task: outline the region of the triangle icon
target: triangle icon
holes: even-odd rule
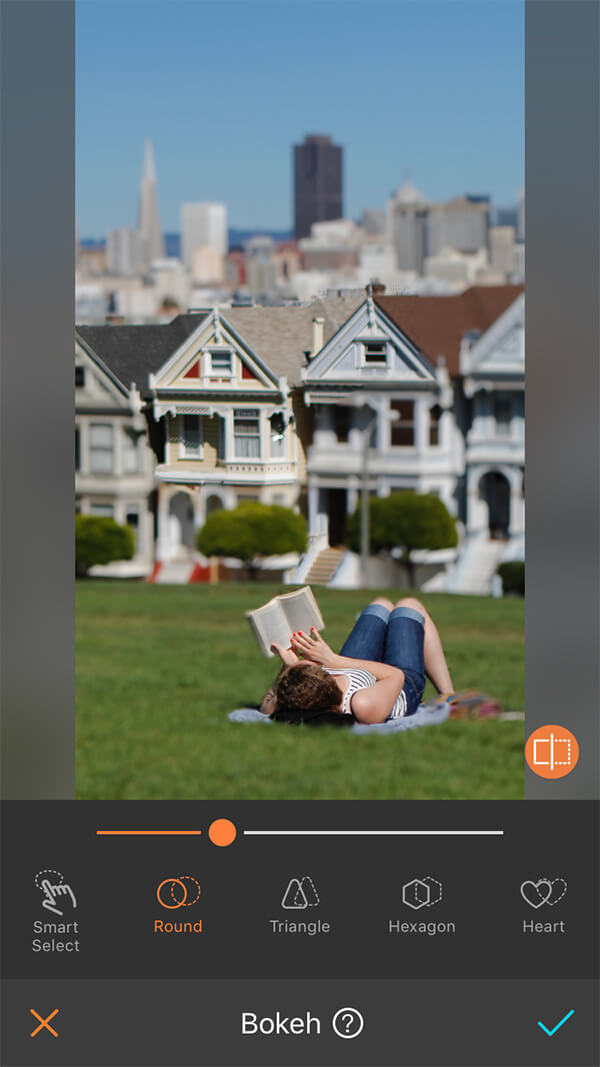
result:
[[[307,906],[310,907],[316,907],[320,902],[319,897],[313,882],[309,875],[305,875],[300,882],[300,887],[306,900]]]
[[[290,910],[300,910],[308,907],[308,902],[300,881],[296,878],[292,878],[289,883],[283,897],[281,904],[282,908]]]

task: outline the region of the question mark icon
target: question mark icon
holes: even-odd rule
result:
[[[364,1027],[364,1019],[361,1013],[357,1009],[349,1007],[345,1007],[338,1010],[335,1014],[332,1020],[332,1026],[335,1033],[340,1037],[346,1039],[352,1039],[358,1036],[362,1031]]]

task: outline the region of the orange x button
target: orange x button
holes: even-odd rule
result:
[[[39,1021],[40,1025],[32,1032],[30,1036],[34,1037],[44,1028],[50,1031],[53,1036],[58,1037],[58,1033],[54,1028],[49,1025],[49,1021],[55,1017],[59,1013],[59,1009],[56,1009],[44,1019],[34,1009],[30,1009],[31,1014]]]

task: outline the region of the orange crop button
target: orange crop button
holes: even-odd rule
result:
[[[552,779],[563,777],[571,772],[577,763],[579,756],[579,747],[575,736],[567,729],[559,725],[552,724],[543,726],[534,731],[528,738],[525,749],[525,754],[528,765],[532,771],[543,778]]]
[[[216,845],[222,847],[226,847],[233,843],[237,835],[237,829],[233,822],[227,819],[217,819],[211,823],[208,829],[208,835],[211,842]]]

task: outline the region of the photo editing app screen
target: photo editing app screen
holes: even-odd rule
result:
[[[10,1067],[598,1067],[599,448],[598,301],[598,4],[442,0],[80,0],[3,3],[3,384],[2,1063]]]

